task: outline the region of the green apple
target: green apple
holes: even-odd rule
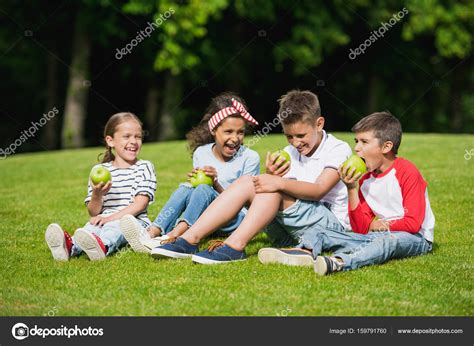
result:
[[[205,172],[201,170],[199,170],[193,174],[189,181],[193,187],[197,187],[199,185],[204,184],[212,186],[213,184],[213,179],[205,174]]]
[[[93,184],[96,185],[102,182],[104,185],[112,179],[110,171],[106,168],[100,165],[97,165],[92,168],[90,175],[90,179]]]
[[[283,165],[287,162],[291,162],[291,159],[289,153],[282,149],[280,150],[278,150],[271,154],[273,155],[270,156],[276,156],[276,158],[274,162],[278,161],[280,158],[280,157],[284,159],[284,161],[280,164],[280,168]]]
[[[355,168],[355,172],[354,175],[358,173],[362,175],[366,173],[367,169],[365,162],[357,155],[352,155],[343,163],[343,167],[350,166],[349,171]]]

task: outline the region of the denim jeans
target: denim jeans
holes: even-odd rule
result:
[[[316,228],[306,234],[306,241],[303,246],[311,250],[315,259],[322,251],[330,251],[334,252],[334,256],[341,258],[344,262],[343,270],[352,270],[368,265],[384,263],[391,259],[408,257],[422,255],[427,253],[432,250],[432,244],[425,239],[421,234],[417,233],[414,234],[402,231],[370,232],[367,234],[362,234],[346,231],[344,229],[334,230],[326,230]]]
[[[127,242],[122,233],[120,229],[120,220],[118,220],[107,223],[101,227],[97,226],[93,226],[92,224],[88,223],[82,228],[89,233],[93,233],[100,237],[104,245],[108,247],[107,256],[112,254],[118,250],[121,247],[127,244]],[[73,245],[71,253],[71,256],[76,256],[82,254],[82,249],[76,244],[74,240],[74,236],[72,236],[73,241]]]
[[[266,227],[265,231],[275,247],[291,247],[295,246],[309,248],[308,245],[312,247],[311,238],[315,230],[340,229],[344,229],[337,218],[324,203],[316,201],[295,200],[296,202],[284,210],[278,212],[274,220]]]
[[[166,234],[172,231],[176,224],[182,221],[186,222],[190,227],[194,224],[209,205],[217,198],[218,194],[210,185],[200,185],[195,188],[186,183],[182,183],[173,193],[153,223],[162,230],[162,234]],[[238,215],[220,230],[226,232],[232,232],[240,225],[245,215],[241,210]]]

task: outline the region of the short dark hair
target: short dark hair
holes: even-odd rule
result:
[[[297,90],[291,90],[280,98],[278,101],[280,105],[278,116],[283,125],[287,125],[302,121],[305,122],[309,122],[313,123],[315,119],[321,116],[321,109],[317,95],[307,90],[303,91]]]
[[[375,112],[361,119],[350,129],[355,133],[369,131],[373,131],[375,138],[377,138],[380,144],[390,140],[393,144],[392,152],[397,155],[398,149],[401,143],[402,135],[402,129],[400,121],[388,111],[384,111],[382,112]]]

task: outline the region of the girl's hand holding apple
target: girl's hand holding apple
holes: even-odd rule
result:
[[[112,184],[111,180],[104,184],[105,183],[101,182],[95,185],[94,185],[91,180],[92,192],[92,194],[96,196],[101,197],[105,195],[110,189],[112,185]]]

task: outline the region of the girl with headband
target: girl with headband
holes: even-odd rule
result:
[[[243,145],[245,135],[246,125],[258,125],[257,121],[250,115],[244,101],[239,97],[231,93],[223,93],[213,99],[199,125],[192,129],[187,135],[190,150],[193,155],[193,170],[188,174],[189,178],[200,169],[214,181],[212,186],[204,184],[194,187],[189,183],[182,183],[173,193],[151,226],[145,229],[131,216],[125,216],[121,221],[122,232],[134,251],[148,253],[154,248],[164,242],[172,241],[184,233],[200,216],[216,197],[238,178],[245,175],[259,175],[260,158],[256,152]],[[237,228],[245,216],[246,209],[244,207],[235,218],[221,228],[222,232],[231,232]]]

